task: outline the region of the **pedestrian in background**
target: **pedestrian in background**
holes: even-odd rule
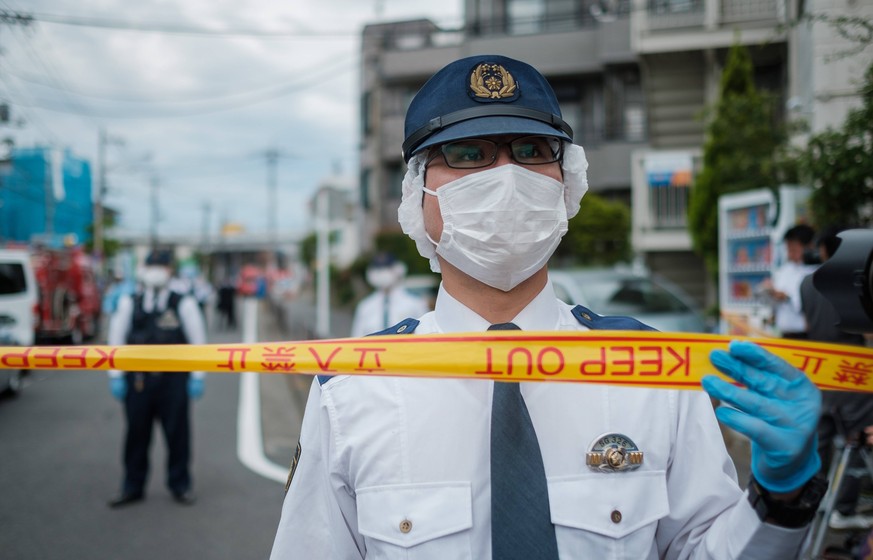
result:
[[[838,434],[848,438],[866,437],[862,432],[864,428],[873,424],[873,398],[868,394],[837,391],[829,391],[823,394],[823,411],[818,427],[819,452],[823,462],[822,472],[827,474],[831,460],[839,460],[834,455],[834,439]],[[845,332],[838,327],[840,317],[833,305],[814,287],[812,273],[803,279],[800,287],[801,307],[806,319],[808,338],[815,341],[853,345],[865,345],[865,337],[859,334]],[[831,528],[839,530],[852,529],[868,529],[873,527],[873,515],[865,515],[857,511],[861,490],[861,479],[853,474],[865,464],[859,454],[854,452],[840,489],[833,489],[838,492],[835,508],[828,521]],[[840,241],[838,234],[846,228],[832,226],[823,229],[816,242],[821,262],[825,262],[833,256],[839,246]]]
[[[774,271],[772,279],[765,280],[762,284],[763,292],[774,300],[774,322],[776,330],[782,338],[795,339],[807,339],[807,329],[806,320],[801,309],[800,292],[800,285],[804,278],[816,270],[817,264],[808,264],[805,259],[812,248],[815,232],[813,228],[805,224],[799,224],[788,229],[783,237],[787,260]]]
[[[355,310],[351,330],[351,337],[360,337],[381,331],[408,317],[418,317],[429,311],[429,306],[425,300],[408,292],[403,285],[407,270],[405,264],[397,260],[394,255],[388,252],[380,252],[375,255],[366,270],[366,280],[376,290],[360,301]]]
[[[149,472],[149,453],[154,423],[159,421],[167,446],[167,463],[166,484],[177,504],[192,504],[194,500],[190,470],[191,449],[190,400],[200,398],[204,391],[204,372],[143,372],[110,370],[109,375],[110,393],[124,404],[126,427],[123,452],[124,474],[120,493],[109,501],[109,506],[115,508],[142,501]],[[206,344],[205,320],[196,301],[192,296],[173,291],[169,287],[172,277],[172,254],[168,251],[153,251],[149,255],[141,272],[142,289],[133,295],[122,297],[110,321],[108,337],[108,345],[141,344]]]
[[[713,351],[710,366],[748,388],[741,388],[712,375],[703,378],[703,389],[727,404],[715,413],[706,393],[572,383],[320,375],[313,381],[271,558],[363,559],[374,558],[545,560],[594,558],[787,560],[799,556],[809,524],[823,495],[814,436],[822,395],[802,372],[751,342],[734,341],[728,351]],[[601,317],[594,311],[560,302],[549,280],[547,265],[587,189],[587,162],[583,148],[572,143],[572,128],[562,119],[558,100],[545,78],[528,64],[501,55],[461,58],[437,72],[413,98],[406,115],[403,154],[407,164],[398,216],[401,226],[442,279],[434,311],[396,325],[382,334],[422,335],[520,329],[525,331],[652,330],[629,317]],[[742,491],[715,418],[751,438],[752,479]],[[422,344],[419,359],[428,360],[427,344]]]
[[[219,286],[218,290],[217,307],[219,314],[219,320],[220,328],[227,329],[236,329],[236,316],[235,312],[236,308],[236,287],[233,281],[227,276]]]

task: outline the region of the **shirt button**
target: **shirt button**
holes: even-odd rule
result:
[[[612,522],[617,524],[621,522],[622,518],[622,513],[618,510],[613,510],[611,513],[610,518]]]
[[[400,531],[405,534],[410,532],[412,528],[412,523],[409,519],[404,519],[404,520],[400,522],[399,527]]]

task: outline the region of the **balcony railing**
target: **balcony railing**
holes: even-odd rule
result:
[[[721,14],[723,23],[736,23],[752,21],[773,21],[778,19],[777,0],[722,0],[721,9]]]
[[[648,17],[648,28],[653,29],[661,29],[702,26],[704,21],[704,7],[703,0],[649,0],[647,13]]]
[[[690,187],[661,186],[650,189],[649,196],[649,206],[652,223],[655,229],[666,229],[685,228],[687,224],[687,211]]]
[[[690,27],[702,27],[706,21],[715,21],[719,27],[738,23],[761,22],[773,23],[780,19],[778,0],[719,0],[711,5],[716,12],[707,17],[707,5],[704,0],[648,0],[646,13],[647,19],[647,27],[652,30],[671,29]]]
[[[483,36],[507,34],[516,35],[566,31],[596,27],[602,23],[613,21],[620,18],[627,18],[631,10],[631,0],[612,0],[608,2],[590,1],[577,2],[576,4],[565,11],[518,17],[504,16],[499,18],[468,21],[466,31],[473,36]]]

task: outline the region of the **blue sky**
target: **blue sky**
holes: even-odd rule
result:
[[[161,214],[160,233],[201,235],[207,215],[210,234],[216,233],[221,222],[236,222],[253,232],[267,232],[269,203],[265,151],[276,148],[280,155],[277,175],[279,228],[284,232],[302,232],[310,226],[305,203],[320,180],[338,168],[348,174],[357,175],[358,91],[360,30],[365,23],[427,17],[448,28],[459,24],[463,0],[436,2],[425,0],[356,1],[352,0],[234,2],[217,0],[0,0],[0,9],[32,15],[38,20],[28,26],[0,26],[0,98],[11,105],[13,125],[0,128],[0,138],[11,137],[18,146],[44,145],[67,148],[96,165],[99,129],[104,128],[113,141],[106,148],[107,204],[121,211],[123,230],[145,233],[149,230],[151,185],[157,183]],[[246,32],[234,34],[205,33],[201,30]]]

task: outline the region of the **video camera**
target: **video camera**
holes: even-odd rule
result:
[[[873,229],[852,229],[837,234],[841,241],[835,253],[813,275],[813,285],[834,307],[840,318],[838,325],[843,331],[862,334],[873,332]]]

